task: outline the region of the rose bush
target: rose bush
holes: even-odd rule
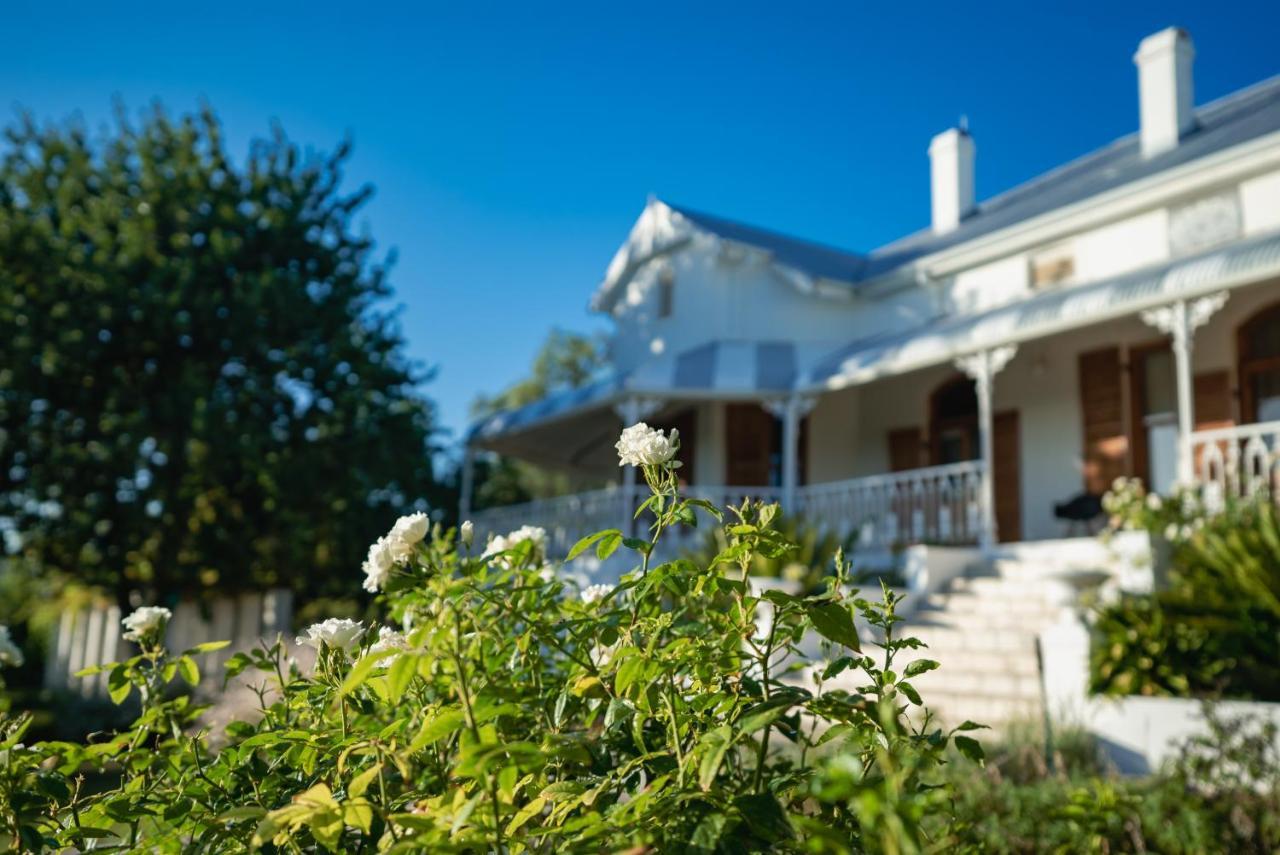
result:
[[[163,852],[564,852],[643,851],[912,852],[944,850],[957,843],[944,765],[982,760],[971,722],[946,731],[925,711],[912,679],[939,664],[919,658],[900,668],[898,654],[921,643],[898,635],[893,594],[873,603],[850,594],[843,555],[824,589],[807,598],[755,589],[743,579],[755,555],[781,556],[794,547],[773,528],[777,506],[747,505],[729,511],[725,548],[708,563],[652,560],[663,533],[674,527],[724,523],[720,509],[680,495],[673,464],[678,438],[636,426],[618,443],[622,460],[640,465],[652,492],[635,517],[651,521],[645,538],[610,529],[583,538],[568,555],[631,553],[635,567],[616,584],[579,587],[545,566],[545,534],[530,526],[473,550],[469,525],[459,534],[402,519],[369,555],[364,584],[377,590],[385,620],[378,627],[333,619],[311,627],[299,641],[317,648],[314,666],[304,672],[281,641],[230,658],[225,676],[254,684],[260,715],[209,732],[190,697],[171,691],[176,678],[199,683],[195,657],[218,643],[177,654],[162,647],[162,621],[138,618],[140,655],[105,668],[115,701],[138,694],[141,712],[132,728],[79,743],[22,744],[24,717],[6,719],[0,731],[0,819],[15,849],[118,848]],[[820,649],[821,661],[806,659],[803,649]]]

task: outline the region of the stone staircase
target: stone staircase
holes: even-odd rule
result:
[[[918,637],[929,646],[916,651],[903,650],[894,667],[899,674],[914,658],[936,659],[942,666],[911,680],[928,706],[942,723],[954,726],[968,719],[997,729],[1015,722],[1040,722],[1044,711],[1037,643],[1038,634],[1056,621],[1061,611],[1062,583],[1046,576],[1044,566],[1037,561],[1003,558],[971,566],[965,575],[953,579],[941,593],[928,596],[905,623],[899,625],[897,634]]]

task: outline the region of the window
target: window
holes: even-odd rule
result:
[[[674,306],[674,275],[668,270],[664,270],[659,276],[657,284],[657,318],[669,318],[673,314]]]

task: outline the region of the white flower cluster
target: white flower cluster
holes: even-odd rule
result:
[[[678,447],[678,430],[672,429],[669,437],[661,430],[649,427],[646,423],[641,422],[623,430],[615,446],[622,466],[640,466],[665,465],[677,469],[681,464],[673,459]]]
[[[325,646],[350,652],[358,646],[365,629],[360,622],[344,618],[331,618],[322,622],[314,624],[307,628],[304,636],[299,636],[296,640],[298,644],[308,646],[318,650]]]
[[[11,667],[21,667],[25,661],[22,650],[13,642],[8,625],[0,624],[0,666]]]
[[[367,591],[376,593],[385,585],[394,566],[406,563],[415,545],[424,539],[430,524],[427,514],[419,512],[399,518],[388,534],[380,538],[370,546],[367,557],[362,567],[366,577],[362,587]]]
[[[145,638],[161,631],[173,615],[170,610],[163,607],[145,606],[139,608],[121,621],[127,631],[122,635],[125,640],[140,642]]]
[[[601,600],[609,594],[612,590],[611,586],[603,584],[592,584],[582,590],[580,596],[584,604],[593,604]]]
[[[371,646],[369,652],[377,654],[386,651],[404,651],[408,649],[408,641],[404,634],[389,627],[384,626],[379,629],[378,638]],[[389,664],[397,657],[391,656],[383,660],[383,664]]]
[[[544,558],[547,535],[544,528],[526,525],[504,536],[494,536],[489,542],[481,558],[491,558],[514,548],[520,544],[526,542],[532,543],[531,556],[534,562],[541,562]],[[509,566],[509,559],[504,556],[497,561],[503,566]]]

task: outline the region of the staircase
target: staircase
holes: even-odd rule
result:
[[[904,624],[898,626],[898,636],[915,636],[929,646],[918,650],[903,650],[895,661],[895,670],[900,674],[910,660],[920,658],[937,660],[942,666],[911,680],[928,707],[942,723],[953,726],[967,720],[998,728],[1017,722],[1039,722],[1044,713],[1037,643],[1039,632],[1055,622],[1061,610],[1063,583],[1046,576],[1046,566],[1039,561],[1022,558],[1004,558],[973,565],[966,575],[953,579],[943,592],[929,596]]]

